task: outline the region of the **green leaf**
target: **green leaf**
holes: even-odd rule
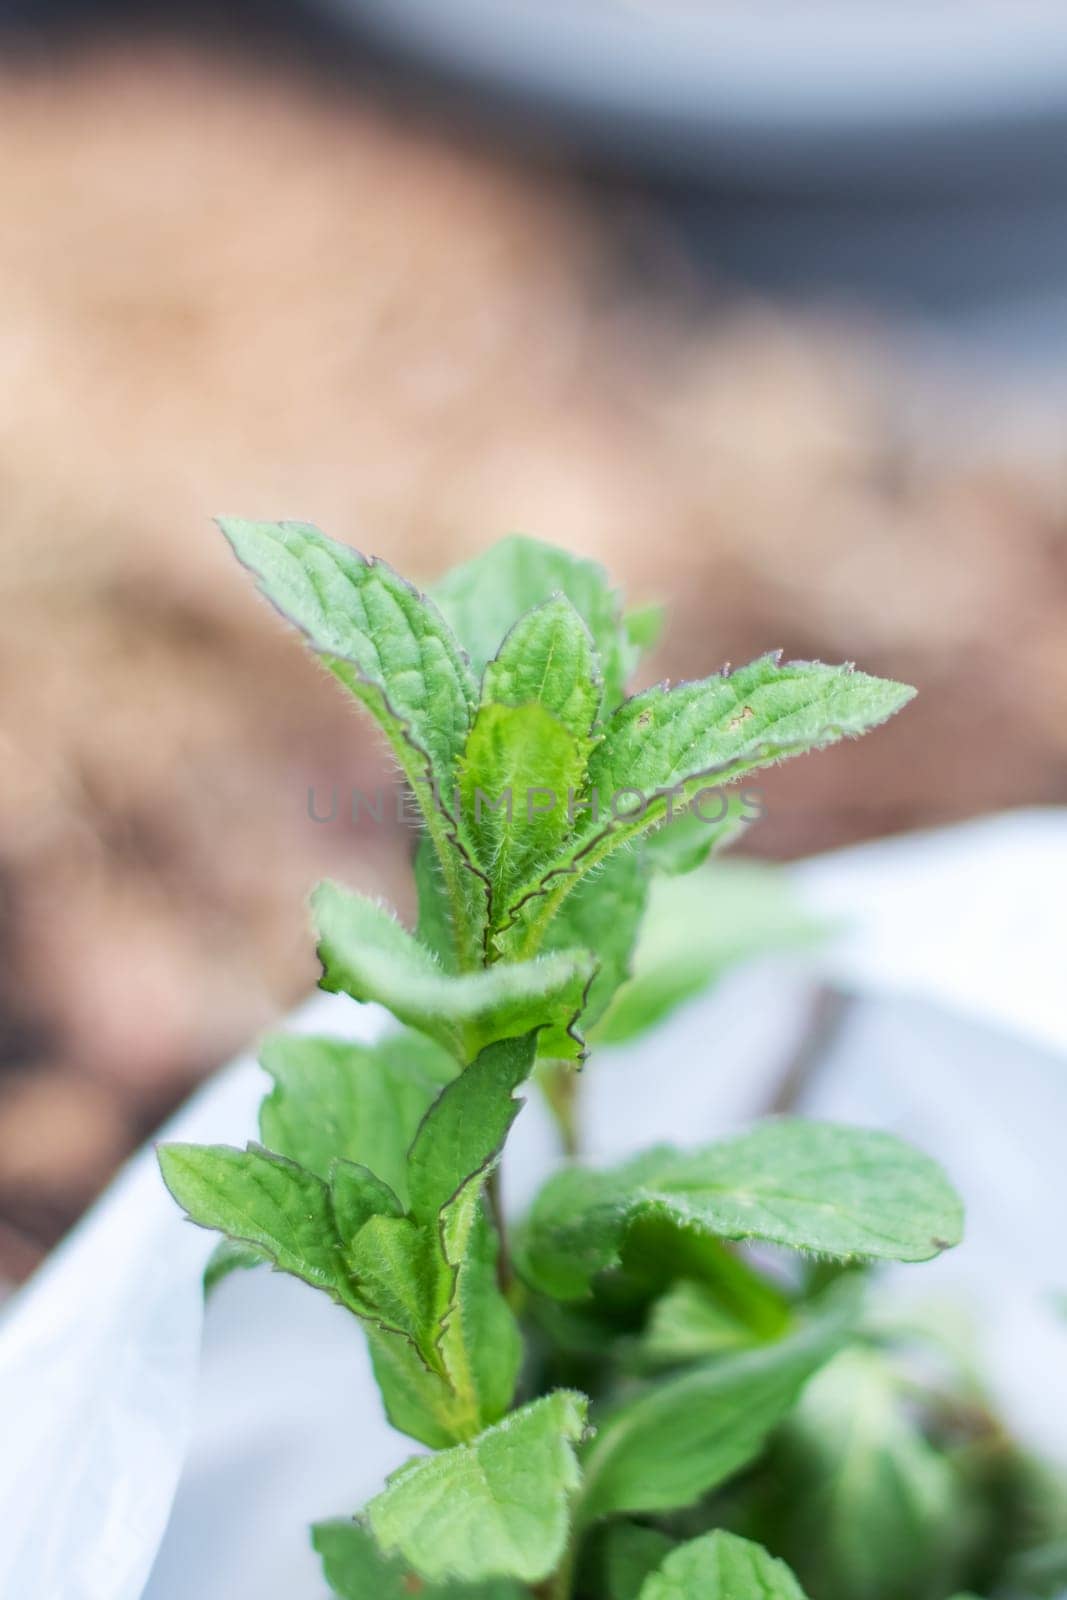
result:
[[[409,1163],[409,1183],[413,1216],[425,1225],[432,1225],[443,1263],[452,1272],[440,1320],[440,1349],[455,1394],[466,1399],[473,1423],[466,1435],[500,1416],[512,1398],[522,1349],[513,1315],[499,1291],[496,1272],[496,1242],[483,1214],[481,1192],[521,1105],[513,1092],[532,1070],[534,1034],[522,1039],[505,1041],[489,1046],[441,1095],[428,1112],[412,1145]]]
[[[596,1436],[584,1453],[584,1491],[579,1515],[584,1524],[613,1513],[654,1513],[686,1507],[749,1464],[760,1452],[767,1437],[793,1406],[805,1382],[834,1352],[846,1334],[853,1309],[843,1298],[806,1327],[774,1344],[716,1359],[654,1384],[598,1421]]]
[[[378,1216],[399,1217],[404,1209],[396,1193],[365,1166],[343,1160],[335,1160],[331,1165],[329,1176],[331,1205],[338,1235],[346,1247],[346,1258],[352,1241],[371,1219]]]
[[[804,1594],[789,1568],[756,1544],[720,1529],[677,1548],[669,1555],[658,1572],[649,1578],[640,1592],[640,1600],[805,1600]]]
[[[442,1087],[456,1075],[455,1059],[423,1034],[405,1030],[368,1045],[330,1038],[278,1034],[264,1040],[259,1061],[275,1082],[260,1108],[260,1133],[263,1144],[326,1179],[334,1160],[340,1158],[370,1168],[407,1203],[407,1153],[420,1122]]]
[[[410,1600],[414,1594],[421,1600],[523,1600],[526,1590],[508,1579],[496,1580],[483,1584],[425,1584],[402,1559],[383,1555],[369,1530],[360,1522],[349,1519],[335,1519],[317,1524],[312,1528],[312,1545],[322,1559],[325,1576],[335,1594],[343,1600]]]
[[[515,886],[553,857],[569,829],[568,798],[581,787],[589,748],[540,703],[516,705],[486,704],[479,710],[460,766],[460,791],[463,815],[477,861],[491,885],[490,926],[505,918]]]
[[[535,1287],[564,1300],[586,1294],[595,1274],[616,1265],[629,1227],[644,1216],[668,1217],[676,1226],[734,1240],[757,1239],[838,1259],[927,1260],[960,1241],[963,1209],[938,1164],[890,1134],[830,1124],[785,1119],[765,1122],[739,1137],[694,1151],[655,1148],[608,1172],[568,1169],[548,1181],[533,1206],[525,1236],[523,1270]]]
[[[696,806],[691,804],[678,810],[672,807],[671,819],[666,821],[642,843],[642,853],[651,867],[672,876],[688,873],[703,865],[709,857],[734,843],[762,814],[762,801],[757,792],[744,789],[736,790],[723,787],[702,798]]]
[[[558,1391],[516,1411],[471,1442],[409,1463],[391,1476],[385,1490],[368,1505],[367,1515],[377,1542],[386,1552],[399,1551],[415,1572],[432,1583],[451,1578],[474,1582],[493,1577],[513,1577],[532,1584],[554,1572],[566,1544],[570,1519],[570,1501],[580,1481],[574,1448],[585,1428],[585,1398],[571,1391]]]
[[[599,667],[589,629],[571,602],[562,594],[533,608],[515,622],[485,669],[482,692],[483,704],[494,703],[514,707],[535,702],[548,711],[582,744],[588,739],[599,712],[602,689]]]
[[[702,807],[704,794],[771,762],[859,734],[887,719],[914,695],[910,687],[855,672],[851,667],[805,662],[780,663],[776,656],[766,656],[733,673],[667,689],[663,685],[627,700],[610,719],[588,765],[588,789],[599,801],[558,857],[539,877],[532,876],[516,895],[518,914],[507,947],[518,956],[537,950],[545,930],[569,892],[614,849],[659,825],[671,809],[687,801]]]
[[[844,737],[858,735],[886,720],[915,695],[910,687],[857,672],[850,666],[829,666],[814,662],[783,662],[769,654],[734,672],[668,688],[660,685],[626,701],[611,718],[590,767],[590,783],[606,795],[631,787],[651,796],[656,790],[693,785],[705,772],[725,780],[785,755],[823,747]]]
[[[753,1328],[706,1285],[689,1280],[681,1280],[655,1303],[640,1343],[641,1365],[650,1370],[687,1364],[727,1351],[745,1348],[759,1342]]]
[[[407,1337],[430,1369],[447,1377],[437,1346],[438,1326],[442,1296],[446,1292],[433,1238],[406,1217],[378,1215],[365,1220],[346,1250],[347,1262],[361,1296],[386,1331]]]
[[[314,890],[312,905],[320,936],[319,954],[324,970],[321,988],[384,1004],[399,1020],[425,1032],[464,1062],[473,1059],[484,1047],[498,1039],[516,1037],[549,1022],[561,1055],[573,1059],[582,1057],[582,1039],[571,1031],[582,1007],[584,992],[595,966],[586,952],[557,953],[530,961],[455,976],[443,972],[432,956],[383,908],[328,881]]]
[[[667,1016],[676,1007],[705,990],[735,965],[765,954],[809,945],[817,939],[821,927],[802,909],[786,876],[777,869],[753,862],[722,862],[688,877],[656,877],[651,884],[648,907],[632,962],[632,975],[597,1026],[596,1043],[619,1044],[631,1040]],[[583,892],[579,890],[565,902],[560,914],[565,921],[570,904]],[[601,880],[593,879],[590,884],[594,892]]]
[[[303,1279],[351,1309],[354,1304],[327,1184],[289,1159],[252,1147],[244,1151],[225,1146],[202,1146],[177,1143],[159,1146],[158,1155],[165,1184],[193,1222],[225,1233],[232,1239],[261,1251],[277,1268]]]
[[[642,606],[633,608],[624,615],[623,623],[628,641],[634,649],[643,653],[653,650],[659,642],[664,628],[666,614],[664,605],[657,602],[651,602]]]
[[[388,1421],[399,1431],[435,1449],[447,1448],[478,1430],[471,1428],[471,1409],[468,1396],[458,1396],[448,1376],[438,1369],[431,1370],[411,1341],[399,1333],[389,1332],[368,1320],[365,1331],[375,1377]]]
[[[490,1045],[469,1068],[444,1089],[423,1118],[411,1147],[406,1183],[412,1217],[398,1220],[381,1215],[363,1227],[347,1256],[361,1296],[387,1332],[407,1337],[426,1372],[394,1341],[376,1332],[371,1336],[372,1354],[390,1419],[403,1430],[435,1446],[469,1438],[502,1416],[513,1396],[522,1348],[515,1319],[499,1288],[496,1268],[497,1242],[482,1207],[482,1189],[520,1105],[513,1092],[530,1071],[535,1040],[532,1036]]]
[[[637,1361],[674,1364],[714,1352],[711,1347],[698,1352],[684,1347],[713,1339],[718,1349],[726,1327],[746,1331],[735,1343],[758,1343],[779,1339],[789,1328],[794,1314],[792,1298],[732,1245],[704,1232],[678,1229],[670,1216],[652,1213],[633,1223],[625,1240],[620,1270],[598,1280],[592,1304],[605,1300],[646,1309],[645,1333],[636,1350]],[[663,1344],[652,1346],[661,1335]]]
[[[410,739],[428,759],[447,793],[453,764],[462,749],[477,701],[477,684],[456,638],[433,603],[378,558],[369,560],[351,547],[330,539],[308,523],[259,522],[227,517],[218,522],[239,559],[256,577],[261,591],[285,617],[296,625],[335,673],[378,717],[393,743]]]
[[[603,673],[605,707],[609,711],[621,697],[634,653],[622,624],[617,597],[603,568],[597,563],[574,556],[565,550],[516,535],[504,540],[444,576],[431,590],[442,612],[468,652],[475,671],[480,671],[496,652],[508,630],[524,613],[561,593],[569,599],[590,631]]]
[[[419,837],[414,856],[414,874],[418,905],[416,937],[435,957],[444,971],[451,974],[459,970],[456,928],[449,899],[447,883],[431,837],[425,832]]]
[[[441,1093],[423,1120],[410,1150],[409,1179],[412,1213],[422,1221],[434,1220],[472,1181],[481,1184],[502,1149],[505,1138],[521,1106],[513,1092],[529,1074],[533,1064],[534,1035],[498,1042],[486,1048],[477,1059]]]
[[[818,748],[875,726],[912,698],[913,689],[843,667],[826,667],[810,661],[778,663],[776,656],[764,656],[730,675],[651,690],[625,701],[610,721],[589,762],[589,814],[540,878],[532,876],[517,894],[515,928],[507,928],[509,954],[527,955],[540,947],[545,930],[570,892],[620,844],[646,834],[686,802],[701,810],[709,793],[717,800],[720,787],[781,758]]]
[[[358,551],[328,538],[309,524],[257,522],[225,517],[219,523],[240,561],[256,575],[261,591],[287,619],[297,626],[334,675],[376,717],[420,805],[444,874],[451,914],[465,965],[472,965],[483,937],[484,893],[467,862],[467,850],[451,806],[455,767],[470,728],[478,698],[477,684],[462,649],[436,606],[379,559],[366,560]]]
[[[868,1600],[907,1600],[936,1588],[944,1593],[946,1558],[950,1558],[964,1518],[959,1483],[950,1460],[927,1443],[909,1413],[909,1406],[885,1360],[874,1351],[857,1348],[844,1351],[813,1379],[787,1426],[776,1461],[783,1496],[779,1544],[814,1593],[846,1596],[860,1593]]]

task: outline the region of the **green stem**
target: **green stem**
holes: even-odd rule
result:
[[[534,1592],[546,1600],[570,1600],[573,1588],[578,1549],[578,1541],[572,1532],[560,1563],[552,1577]]]
[[[546,1061],[539,1068],[538,1077],[546,1102],[556,1124],[562,1152],[571,1161],[581,1154],[581,1142],[579,1113],[580,1075],[570,1062]]]

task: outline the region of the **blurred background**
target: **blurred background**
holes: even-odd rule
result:
[[[650,673],[693,677],[776,646],[916,682],[921,699],[880,736],[768,776],[765,818],[747,848],[778,859],[1013,805],[1067,800],[1067,18],[1043,3],[779,6],[728,0],[330,1],[224,7],[26,3],[0,7],[0,1281],[18,1282],[191,1086],[308,991],[316,976],[303,899],[324,869],[407,910],[405,828],[311,822],[306,795],[388,782],[383,749],[225,555],[210,514],[304,518],[426,580],[510,530],[524,531],[602,558],[635,600],[664,599],[671,624]]]

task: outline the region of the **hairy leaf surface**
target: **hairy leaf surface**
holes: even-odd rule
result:
[[[483,1181],[499,1154],[507,1134],[521,1106],[513,1092],[528,1075],[533,1065],[534,1035],[500,1042],[487,1047],[472,1065],[452,1081],[426,1113],[410,1151],[409,1178],[412,1212],[420,1220],[430,1220],[451,1204],[470,1183]]]
[[[194,1223],[223,1232],[232,1239],[257,1249],[278,1268],[324,1290],[340,1303],[353,1307],[353,1297],[327,1183],[288,1159],[254,1147],[243,1151],[226,1146],[203,1146],[177,1143],[160,1146],[158,1156],[166,1185]]]
[[[580,743],[588,740],[599,711],[602,689],[599,667],[590,631],[573,604],[562,594],[532,609],[517,620],[484,670],[482,702],[514,706],[535,702],[551,713]]]
[[[508,946],[521,955],[538,946],[545,926],[580,880],[620,844],[661,824],[669,809],[691,800],[699,805],[707,786],[718,787],[779,759],[824,746],[877,725],[903,706],[915,692],[906,686],[856,672],[850,667],[807,662],[780,663],[776,656],[765,656],[733,673],[668,688],[661,686],[627,700],[612,716],[589,762],[588,789],[598,797],[598,811],[570,838],[567,847],[539,878],[531,877],[515,895],[516,912]]]
[[[590,782],[606,794],[632,786],[647,794],[692,783],[703,771],[718,772],[720,768],[749,770],[781,755],[815,749],[878,725],[907,703],[915,691],[906,686],[859,673],[848,666],[829,666],[814,662],[782,662],[769,654],[731,673],[667,688],[660,686],[628,699],[613,715],[591,763]]]
[[[399,1431],[434,1449],[447,1448],[478,1431],[478,1424],[472,1427],[469,1395],[458,1395],[447,1374],[438,1369],[431,1370],[412,1342],[399,1333],[386,1331],[369,1321],[365,1330],[375,1378],[388,1420]]]
[[[347,1247],[346,1258],[362,1297],[368,1302],[386,1330],[398,1332],[410,1339],[430,1367],[438,1368],[435,1346],[435,1303],[438,1272],[431,1240],[407,1217],[380,1215],[367,1218]]]
[[[297,625],[334,675],[377,719],[422,809],[441,867],[462,964],[470,966],[481,941],[486,908],[484,890],[468,866],[469,855],[452,802],[456,764],[464,746],[478,700],[477,683],[459,643],[435,605],[379,559],[368,560],[351,547],[331,540],[309,524],[256,522],[226,517],[219,524],[241,562],[255,574],[262,591],[282,614]]]
[[[527,1229],[523,1269],[537,1289],[563,1299],[585,1295],[595,1273],[616,1265],[629,1226],[644,1216],[666,1217],[680,1228],[701,1230],[729,1240],[757,1239],[840,1259],[926,1260],[958,1242],[962,1233],[962,1206],[937,1163],[888,1133],[785,1118],[766,1122],[739,1137],[690,1152],[660,1146],[608,1172],[571,1168],[550,1179],[534,1203]]]
[[[363,1523],[350,1519],[335,1519],[317,1524],[312,1529],[312,1546],[322,1558],[324,1573],[333,1591],[342,1600],[411,1600],[414,1594],[421,1600],[523,1600],[529,1591],[508,1579],[492,1580],[483,1584],[428,1584],[414,1574],[402,1558],[384,1556],[369,1530]]]
[[[457,945],[458,934],[450,902],[447,883],[431,836],[425,832],[419,837],[414,856],[414,873],[418,907],[416,932],[418,941],[430,951],[445,972],[454,974],[459,968]]]
[[[413,1216],[431,1231],[448,1276],[440,1320],[440,1348],[446,1371],[457,1394],[469,1398],[471,1415],[481,1423],[498,1419],[513,1394],[521,1352],[515,1319],[499,1291],[496,1274],[496,1242],[483,1214],[482,1191],[521,1104],[513,1092],[532,1070],[535,1040],[532,1034],[522,1039],[503,1041],[488,1047],[441,1095],[424,1118],[410,1152],[409,1183]]]
[[[329,1180],[331,1203],[336,1229],[345,1247],[348,1261],[350,1243],[373,1217],[400,1217],[403,1209],[401,1201],[392,1189],[366,1167],[338,1158],[330,1165]]]
[[[478,1581],[494,1577],[514,1577],[533,1584],[554,1571],[567,1541],[571,1499],[580,1479],[574,1450],[585,1428],[585,1398],[571,1391],[558,1391],[516,1411],[471,1442],[407,1464],[390,1477],[386,1489],[370,1502],[366,1512],[376,1539],[384,1551],[398,1551],[417,1573],[434,1583],[449,1578]]]
[[[435,605],[378,558],[369,560],[350,546],[334,541],[309,524],[257,522],[225,517],[219,524],[241,562],[255,574],[262,592],[288,620],[296,624],[334,672],[382,721],[391,740],[410,738],[429,758],[444,788],[450,787],[450,773],[463,745],[478,697],[475,680],[457,640]]]
[[[515,886],[553,857],[569,830],[568,796],[583,784],[589,743],[577,737],[542,704],[530,703],[521,705],[486,704],[479,710],[469,737],[460,768],[460,789],[463,818],[478,862],[491,884],[491,922],[496,923],[510,904]]]

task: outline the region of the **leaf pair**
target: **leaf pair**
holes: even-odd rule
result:
[[[617,1561],[609,1592],[610,1600],[806,1600],[803,1592],[787,1566],[756,1544],[720,1530],[672,1548],[668,1540],[650,1530],[634,1528],[643,1551],[628,1562],[629,1572]],[[424,1600],[518,1600],[529,1591],[512,1580],[498,1578],[479,1583],[427,1582],[409,1570],[402,1557],[384,1557],[368,1529],[358,1522],[333,1521],[316,1526],[312,1537],[333,1590],[345,1600],[405,1600],[414,1592]],[[491,1514],[503,1510],[490,1501],[486,1521],[486,1546],[491,1548],[500,1540],[514,1550],[514,1542],[502,1517]],[[632,1588],[628,1572],[641,1574],[645,1550],[661,1554],[665,1546],[668,1553]],[[445,1521],[447,1533],[456,1533]],[[550,1531],[549,1548],[554,1547]]]
[[[303,1278],[367,1321],[375,1367],[390,1416],[397,1426],[435,1447],[469,1437],[504,1413],[512,1397],[520,1353],[517,1328],[495,1282],[496,1241],[483,1213],[482,1190],[520,1105],[513,1094],[533,1065],[533,1034],[491,1045],[462,1075],[448,1079],[449,1061],[424,1040],[412,1048],[388,1041],[377,1053],[322,1040],[274,1042],[264,1057],[277,1082],[262,1111],[262,1131],[311,1164],[265,1149],[168,1145],[159,1151],[165,1181],[193,1221],[218,1230],[282,1270]],[[334,1154],[336,1149],[375,1157],[392,1176],[395,1187],[361,1163]]]
[[[757,1351],[704,1364],[677,1378],[652,1386],[607,1414],[591,1442],[581,1445],[585,1419],[585,1397],[562,1390],[520,1409],[470,1443],[406,1464],[367,1509],[368,1523],[382,1552],[398,1551],[412,1572],[432,1584],[455,1578],[466,1584],[505,1576],[535,1583],[556,1569],[574,1518],[580,1531],[606,1516],[627,1512],[656,1513],[689,1506],[753,1459],[793,1404],[805,1381],[837,1350],[851,1323],[852,1304],[839,1299],[792,1336]],[[363,1563],[367,1537],[362,1531],[350,1535]]]
[[[239,558],[257,577],[262,592],[304,635],[329,668],[376,718],[422,811],[434,853],[441,928],[460,970],[479,965],[484,957],[493,897],[506,902],[508,885],[535,872],[537,862],[556,853],[567,827],[566,796],[581,785],[597,715],[617,705],[641,639],[650,638],[647,615],[626,626],[602,568],[535,541],[511,539],[450,574],[433,599],[420,593],[379,560],[369,560],[302,523],[263,523],[226,517],[220,524]],[[537,806],[536,791],[556,793],[559,805]]]
[[[518,1410],[470,1442],[406,1464],[367,1508],[368,1525],[331,1523],[316,1530],[316,1544],[327,1557],[327,1573],[340,1595],[359,1594],[358,1582],[377,1584],[373,1592],[389,1593],[388,1582],[406,1571],[430,1585],[455,1583],[457,1596],[466,1595],[468,1585],[509,1578],[535,1584],[556,1570],[576,1519],[579,1531],[605,1516],[628,1512],[656,1513],[688,1506],[752,1460],[795,1401],[804,1383],[839,1345],[849,1326],[851,1307],[838,1302],[792,1337],[760,1351],[703,1365],[678,1378],[652,1387],[607,1415],[593,1440],[582,1445],[586,1411],[584,1396],[559,1390]],[[674,1554],[663,1567],[662,1582],[677,1580],[696,1557]],[[762,1563],[763,1552],[752,1552],[747,1559]]]
[[[555,952],[528,961],[460,974],[444,972],[432,953],[381,907],[328,881],[318,887],[311,900],[319,935],[319,955],[323,965],[322,988],[386,1006],[401,1021],[428,1034],[464,1064],[493,1042],[543,1028],[546,1038],[543,1047],[561,1059],[577,1059],[583,1054],[583,1042],[576,1025],[595,966],[592,956],[584,950]]]
[[[270,600],[301,629],[330,669],[376,716],[423,811],[429,842],[419,860],[420,937],[445,973],[581,948],[602,954],[601,973],[588,998],[591,1019],[604,1009],[626,971],[643,908],[649,869],[688,870],[744,821],[736,806],[707,818],[700,796],[778,759],[865,731],[904,705],[912,690],[843,668],[765,657],[735,672],[621,699],[639,647],[651,638],[648,614],[625,618],[599,566],[530,540],[510,539],[446,576],[432,598],[420,594],[380,561],[370,561],[305,524],[224,520],[223,530]],[[663,829],[662,838],[640,864],[618,860],[618,850]],[[541,1054],[574,1055],[555,1025],[541,1040]],[[611,857],[611,869],[594,884],[589,880]]]

